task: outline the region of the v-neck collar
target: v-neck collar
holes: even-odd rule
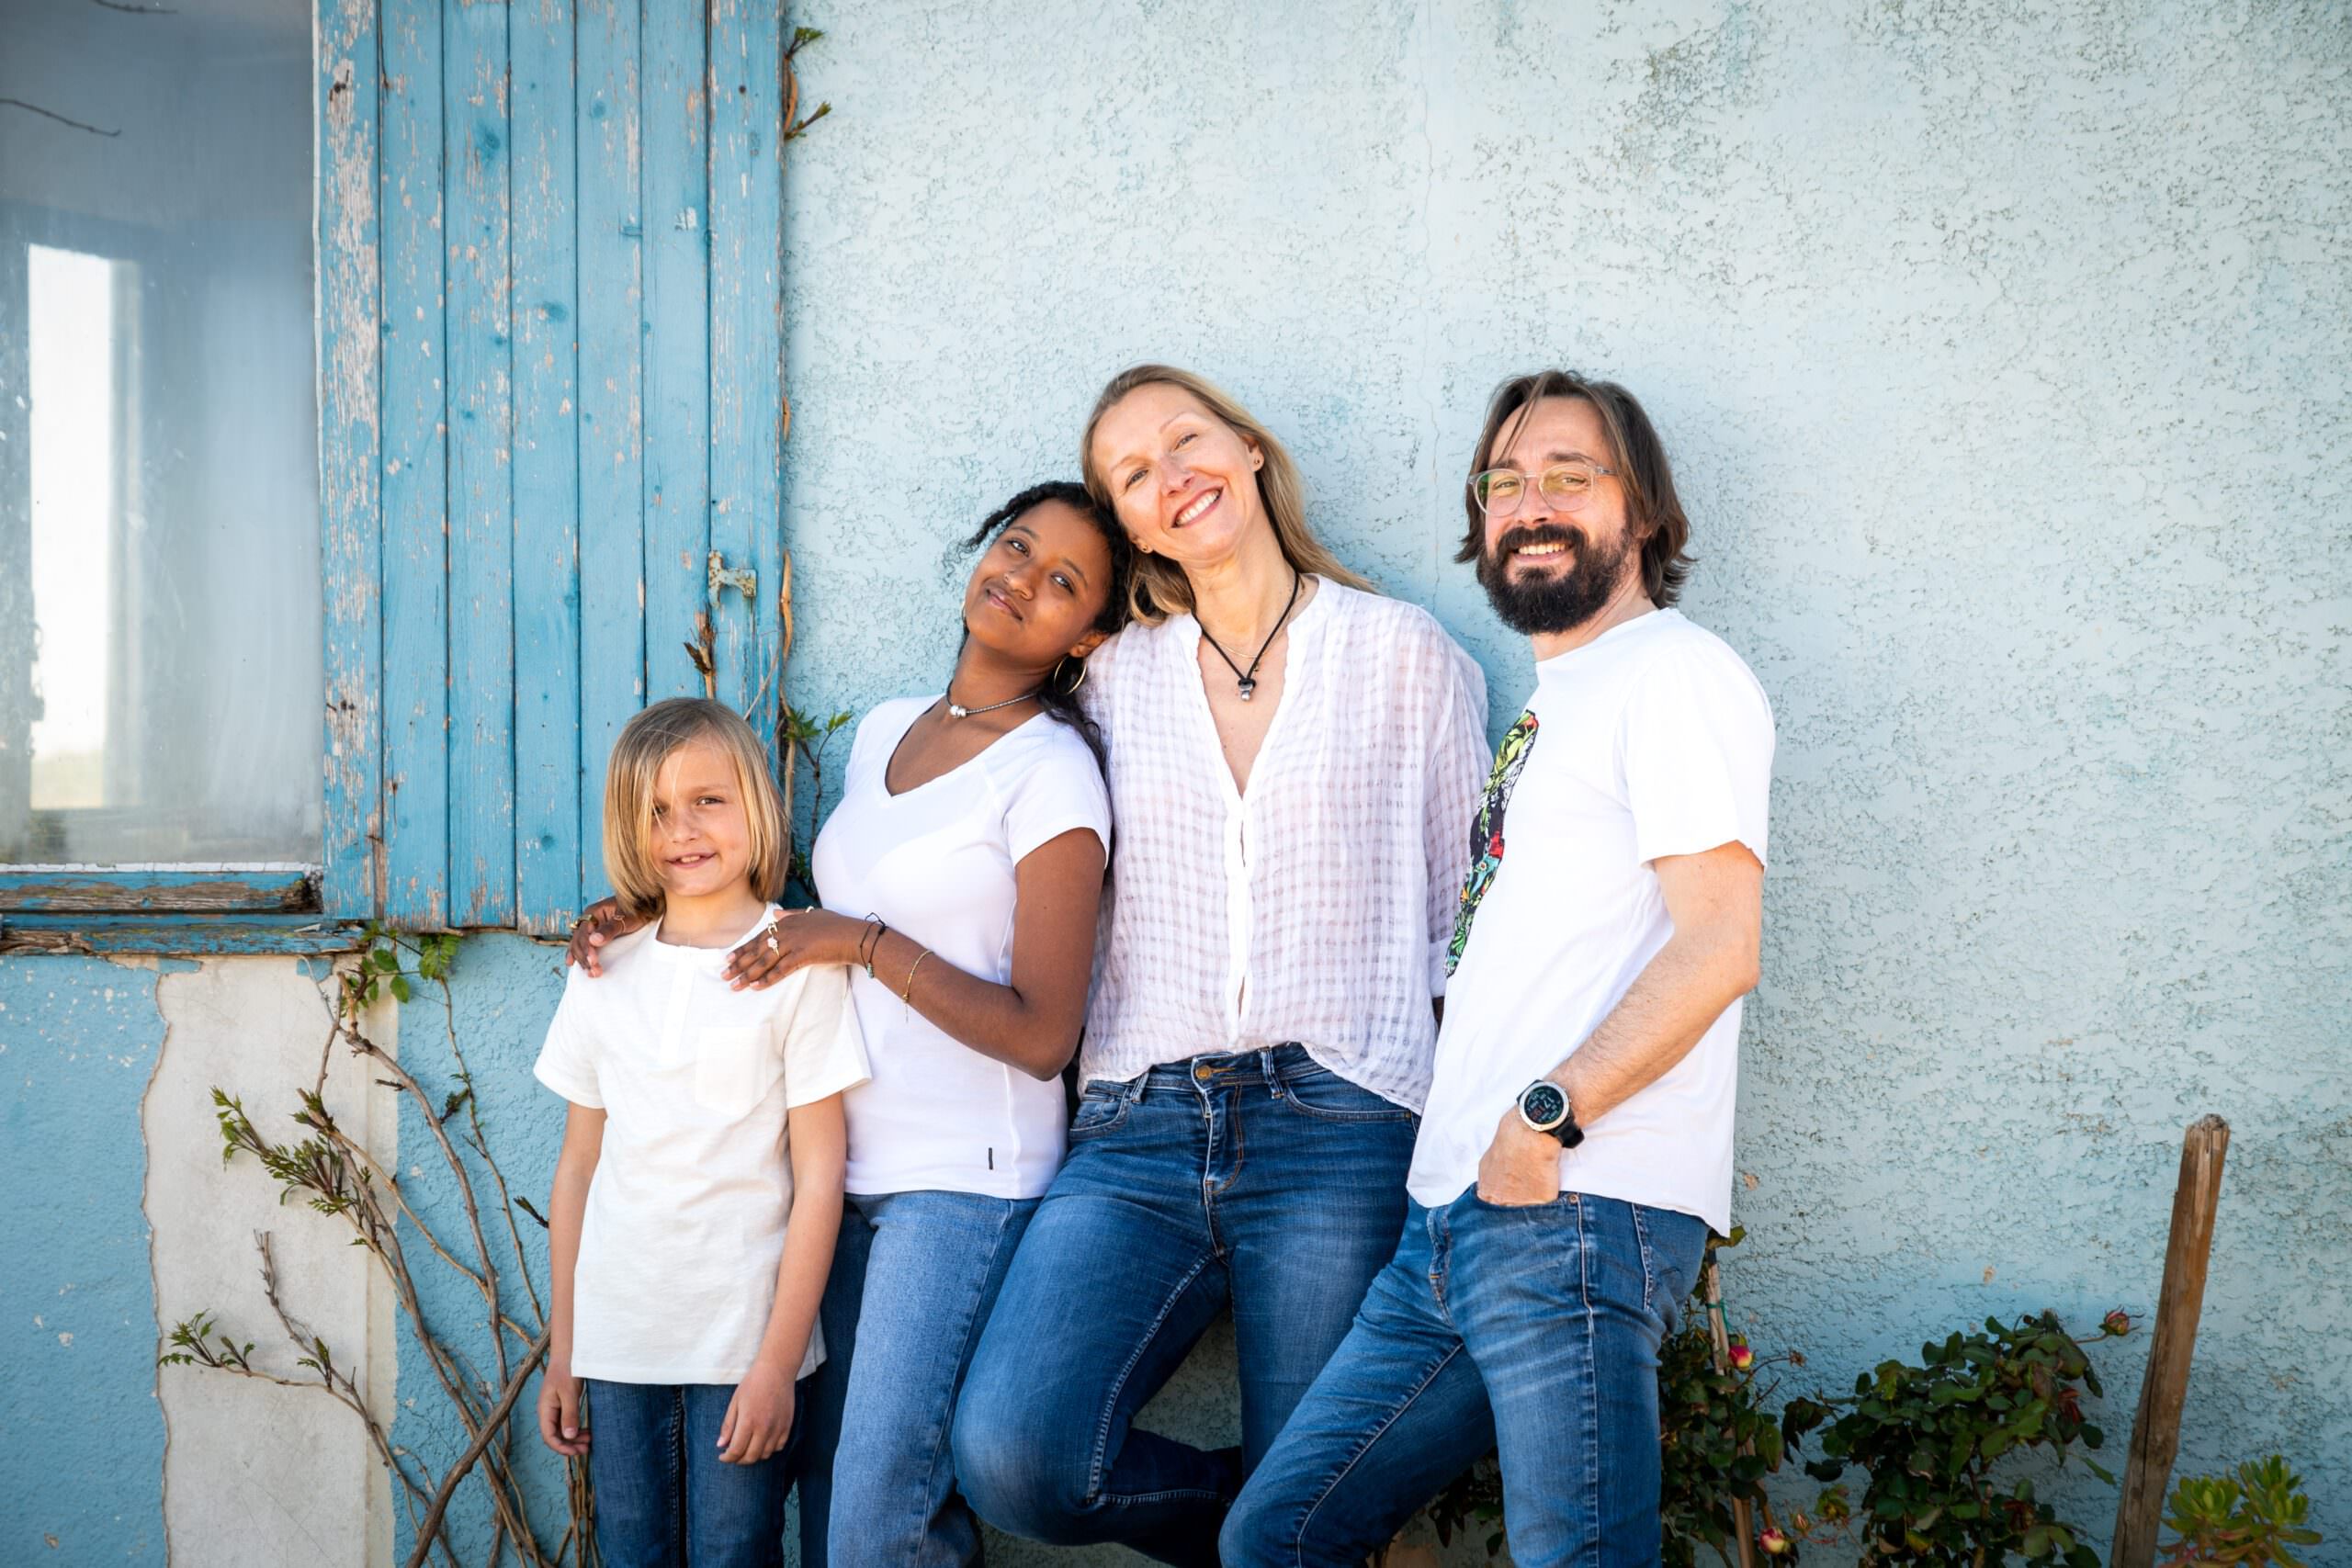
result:
[[[902,791],[893,791],[888,779],[889,768],[915,725],[944,694],[933,697],[916,711],[883,757],[878,779],[879,792],[884,800],[894,802],[909,799],[980,762],[992,750],[1040,722],[1052,720],[1052,716],[1043,710],[995,738],[977,753],[943,773]]]
[[[1317,573],[1317,592],[1286,623],[1292,640],[1286,651],[1282,690],[1250,766],[1252,785],[1258,782],[1291,708],[1297,657],[1317,631],[1325,615],[1323,608],[1335,585]],[[1188,611],[1173,621],[1184,653],[1190,696],[1199,724],[1206,735],[1212,768],[1230,807],[1241,806],[1250,795],[1238,783],[1226,758],[1199,668],[1199,651],[1203,632],[1196,615]]]

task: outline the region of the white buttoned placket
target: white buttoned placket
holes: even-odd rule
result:
[[[1254,937],[1254,908],[1251,894],[1252,858],[1251,806],[1256,796],[1238,788],[1223,750],[1204,682],[1194,682],[1197,714],[1207,741],[1205,756],[1216,777],[1226,809],[1223,836],[1223,856],[1227,928],[1227,979],[1224,990],[1227,1043],[1231,1049],[1240,1049],[1250,984],[1250,957]],[[1284,649],[1283,685],[1251,767],[1252,780],[1258,781],[1271,758],[1299,673],[1295,656],[1303,651],[1303,643],[1295,636]],[[1187,616],[1193,669],[1197,669],[1201,634],[1197,619]]]
[[[1189,614],[1129,627],[1100,650],[1088,705],[1102,725],[1119,833],[1080,1066],[1090,1079],[1126,1082],[1154,1066],[1283,1041],[1302,1041],[1327,1067],[1400,1105],[1417,1109],[1429,1079],[1433,962],[1451,929],[1470,818],[1492,761],[1483,735],[1486,694],[1476,667],[1424,613],[1327,580],[1293,614],[1282,693],[1246,791],[1236,788],[1215,730],[1204,675],[1197,623]]]

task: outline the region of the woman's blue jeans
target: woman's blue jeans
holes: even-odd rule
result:
[[[1066,1545],[1115,1540],[1167,1562],[1213,1564],[1223,1510],[1346,1333],[1368,1284],[1390,1257],[1406,1206],[1403,1186],[1417,1118],[1317,1065],[1300,1045],[1207,1056],[1155,1069],[1131,1082],[1090,1084],[1071,1126],[1071,1154],[1031,1223],[975,1357],[954,1429],[958,1483],[981,1518],[1013,1534]],[[1240,1376],[1241,1450],[1206,1452],[1129,1425],[1227,1305],[1233,1311]]]
[[[1037,1200],[1012,1201],[956,1191],[922,1190],[847,1198],[820,1319],[829,1358],[807,1382],[808,1422],[800,1478],[801,1568],[882,1564],[896,1568],[956,1568],[980,1560],[978,1524],[955,1488],[949,1431],[966,1370]]]
[[[780,1568],[789,1471],[802,1422],[806,1383],[796,1400],[793,1435],[779,1452],[752,1466],[722,1462],[717,1443],[734,1385],[657,1385],[584,1380],[590,1438],[588,1466],[594,1491],[596,1545],[607,1568]]]
[[[1470,1192],[1442,1210],[1412,1204],[1394,1259],[1377,1277],[1351,1331],[1234,1506],[1223,1532],[1224,1561],[1233,1568],[1360,1565],[1438,1491],[1492,1446],[1498,1450],[1510,1554],[1521,1568],[1633,1568],[1660,1561],[1658,1351],[1702,1262],[1707,1226],[1689,1214],[1573,1193],[1544,1205],[1488,1205]]]

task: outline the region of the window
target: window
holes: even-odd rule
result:
[[[232,7],[145,11],[0,0],[0,94],[47,112],[0,105],[0,909],[39,908],[20,889],[58,885],[40,871],[115,872],[135,908],[170,908],[173,881],[212,888],[202,907],[220,908],[222,874],[248,872],[278,888],[320,861],[322,786],[320,540],[313,343],[311,11],[302,0],[244,0]]]

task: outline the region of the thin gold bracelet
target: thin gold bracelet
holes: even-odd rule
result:
[[[923,961],[932,955],[932,951],[926,948],[919,955],[910,966],[902,988],[902,1005],[910,1009],[910,997],[916,973]]]

